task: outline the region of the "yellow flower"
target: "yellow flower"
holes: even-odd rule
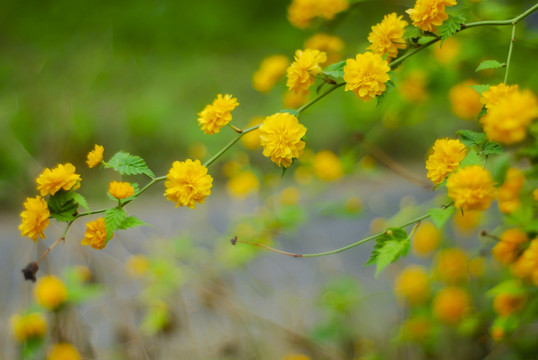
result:
[[[299,28],[307,28],[315,17],[320,17],[329,20],[333,19],[336,14],[347,9],[349,7],[347,0],[293,0],[288,9],[288,19],[291,24]]]
[[[292,91],[287,91],[284,95],[282,101],[285,108],[290,109],[297,109],[308,102],[309,96],[308,94],[296,93]]]
[[[133,277],[140,277],[148,272],[149,266],[149,262],[146,256],[139,254],[133,255],[129,257],[126,263],[126,268],[129,275]]]
[[[385,15],[381,23],[372,26],[371,31],[368,36],[368,40],[371,44],[368,48],[374,53],[383,56],[387,54],[387,60],[389,62],[397,56],[399,49],[406,49],[406,44],[404,40],[403,41],[404,29],[408,24],[407,21],[403,20],[402,15],[398,16],[395,12],[390,14]]]
[[[47,356],[47,360],[81,360],[81,356],[77,350],[72,344],[66,343],[59,343],[55,344],[48,354]]]
[[[332,152],[327,150],[324,150],[319,152],[314,156],[312,165],[314,173],[319,179],[326,181],[334,181],[340,179],[343,175],[343,166],[341,161],[339,157]]]
[[[429,298],[429,281],[427,271],[422,266],[412,265],[405,268],[396,279],[394,285],[394,291],[399,297],[405,299],[412,305],[418,305],[423,303]]]
[[[23,205],[25,210],[21,212],[21,224],[18,226],[22,236],[27,236],[36,242],[40,236],[40,238],[46,238],[44,231],[49,223],[50,210],[48,209],[47,202],[39,195],[34,198],[27,198]]]
[[[216,99],[211,104],[206,106],[198,115],[198,122],[205,134],[211,134],[219,133],[221,128],[229,123],[232,119],[231,111],[233,111],[239,104],[236,98],[234,98],[229,94],[222,96],[222,94],[218,94]]]
[[[309,94],[309,87],[316,81],[312,75],[315,75],[322,71],[320,64],[326,62],[327,58],[326,53],[318,50],[310,49],[297,50],[295,54],[294,61],[287,70],[287,87],[292,91],[299,94]]]
[[[280,166],[288,167],[292,164],[292,160],[300,156],[304,150],[305,144],[301,139],[306,134],[306,128],[298,122],[297,116],[287,113],[277,113],[266,118],[263,124],[259,127],[261,144],[263,148],[263,155],[270,158],[275,163]]]
[[[450,248],[441,250],[438,255],[436,261],[436,273],[441,281],[451,284],[459,283],[466,280],[468,276],[469,258],[465,252],[458,248]]]
[[[428,158],[426,162],[427,176],[434,184],[438,184],[442,183],[446,176],[455,170],[466,155],[466,149],[464,144],[459,140],[454,140],[446,138],[436,140],[433,147],[433,153]]]
[[[19,314],[13,316],[10,320],[11,329],[18,341],[22,343],[30,339],[36,339],[43,338],[47,331],[47,323],[45,317],[40,313],[35,312],[20,316]]]
[[[253,78],[253,88],[260,92],[265,93],[269,92],[274,86],[279,79],[284,75],[289,64],[289,60],[286,56],[282,55],[272,55],[263,59],[258,70],[254,73]]]
[[[107,244],[106,240],[107,234],[106,227],[104,219],[100,217],[97,220],[88,222],[86,226],[85,236],[81,242],[82,245],[89,245],[95,249],[103,249]]]
[[[482,105],[480,101],[480,94],[469,86],[478,84],[473,80],[467,80],[452,87],[449,92],[449,96],[451,104],[451,111],[460,118],[466,120],[471,120],[475,119],[482,109]]]
[[[461,209],[465,211],[470,210],[487,210],[495,197],[495,189],[493,180],[489,171],[478,165],[468,166],[453,173],[448,177],[447,184],[448,194],[454,202],[456,208]]]
[[[108,191],[114,198],[119,199],[125,199],[130,197],[134,194],[135,190],[133,186],[128,182],[122,182],[112,181],[109,185],[109,189]]]
[[[317,0],[317,15],[322,18],[329,20],[332,20],[335,16],[338,13],[348,9],[349,5],[347,0]]]
[[[519,196],[520,192],[523,187],[525,178],[523,172],[516,168],[509,168],[505,180],[503,184],[499,189],[498,194],[498,205],[501,212],[505,214],[508,214],[512,213],[519,208],[520,202]]]
[[[403,99],[412,103],[420,103],[424,101],[428,98],[427,87],[427,81],[428,83],[427,75],[424,71],[420,70],[415,70],[410,72],[406,79],[397,88],[401,95]]]
[[[40,174],[36,181],[38,185],[37,190],[44,196],[48,194],[53,195],[61,189],[68,191],[78,189],[80,186],[80,174],[75,174],[76,168],[72,164],[68,163],[64,164],[60,164],[55,168],[51,170],[47,168]]]
[[[387,61],[382,59],[380,55],[367,52],[361,54],[357,54],[355,59],[347,59],[344,69],[344,81],[346,82],[345,89],[347,91],[351,90],[361,99],[367,102],[384,92],[386,88],[385,83],[391,78],[388,74],[390,68]]]
[[[278,200],[281,204],[288,205],[294,205],[298,203],[300,201],[301,197],[301,192],[299,188],[300,187],[293,186],[289,186],[285,188],[279,193]]]
[[[532,280],[535,285],[538,285],[538,238],[536,238],[531,241],[529,246],[527,248],[516,261],[512,264],[510,269],[514,276],[520,278]]]
[[[448,19],[448,16],[445,11],[445,7],[456,5],[456,0],[417,0],[413,9],[405,10],[413,21],[413,25],[424,31],[436,32],[436,26],[440,26],[444,21]]]
[[[88,153],[86,162],[89,168],[93,168],[101,163],[103,159],[104,147],[96,144],[93,150]]]
[[[341,57],[341,52],[344,47],[344,42],[340,37],[326,34],[322,33],[319,33],[314,35],[305,41],[304,47],[306,48],[318,50],[327,54],[327,60],[325,64],[328,65],[339,61]]]
[[[311,358],[305,355],[301,354],[287,354],[280,360],[311,360]]]
[[[528,242],[528,238],[526,233],[516,228],[512,228],[504,231],[500,238],[500,241],[493,247],[492,252],[493,257],[503,265],[507,265],[512,263],[516,260],[523,249],[523,245]]]
[[[434,250],[438,247],[441,240],[441,232],[435,227],[433,223],[429,222],[426,222],[420,225],[412,239],[412,247],[414,254],[422,257],[430,255]]]
[[[253,172],[249,171],[241,171],[230,179],[227,184],[227,189],[229,194],[237,198],[244,198],[253,193],[257,192],[259,188],[259,180]]]
[[[261,145],[259,134],[259,130],[257,129],[242,135],[240,139],[244,147],[250,150],[254,150],[258,149]],[[256,117],[249,122],[248,127],[252,127],[259,124],[263,122],[264,118],[262,117]]]
[[[503,83],[495,86],[490,86],[488,90],[483,92],[481,99],[481,103],[485,105],[487,109],[489,109],[500,103],[502,101],[509,96],[517,92],[518,90],[518,85],[507,85]]]
[[[442,64],[446,64],[450,63],[457,57],[460,52],[461,46],[459,41],[454,37],[448,37],[444,42],[440,42],[437,44],[433,45],[433,54],[435,58],[438,62]]]
[[[432,309],[434,316],[447,325],[457,325],[465,316],[469,311],[471,307],[470,298],[467,292],[463,289],[456,287],[447,287],[438,292],[433,301]]]
[[[521,311],[524,307],[526,303],[527,299],[526,295],[521,293],[516,294],[506,293],[499,293],[494,299],[493,308],[498,315],[504,317]]]
[[[538,201],[538,188],[536,188],[533,192],[533,196],[534,200]]]
[[[57,277],[50,275],[39,278],[34,288],[34,297],[37,303],[42,306],[50,310],[55,310],[65,303],[68,295],[67,290],[62,280]]]
[[[453,221],[455,226],[460,230],[466,232],[474,228],[478,225],[482,218],[482,212],[478,211],[466,211],[464,212],[458,211],[454,214]]]
[[[167,199],[176,203],[176,207],[181,206],[187,206],[195,210],[196,203],[204,203],[206,197],[211,194],[213,179],[207,172],[207,167],[201,164],[199,160],[192,161],[190,158],[183,162],[175,161],[172,166],[167,175],[167,180],[165,183],[165,195]]]
[[[489,140],[496,141],[508,145],[518,142],[524,139],[526,135],[527,128],[534,118],[538,117],[538,100],[534,94],[529,90],[522,91],[513,91],[487,110],[487,114],[479,120]]]

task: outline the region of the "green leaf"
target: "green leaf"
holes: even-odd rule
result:
[[[463,168],[467,166],[478,165],[482,165],[483,161],[483,160],[477,153],[474,149],[470,149],[470,150],[460,164],[460,167]]]
[[[480,70],[493,69],[502,68],[506,66],[506,63],[499,63],[498,61],[494,60],[486,60],[482,62],[481,62],[477,68],[476,68],[475,72],[482,71]]]
[[[336,81],[341,81],[343,80],[344,72],[344,67],[346,64],[346,60],[345,60],[330,65],[325,68],[322,73],[327,76]]]
[[[485,133],[480,132],[476,132],[469,130],[459,130],[455,133],[460,136],[461,140],[466,146],[471,147],[475,145],[479,145],[483,143],[487,140],[487,137]]]
[[[414,26],[410,25],[405,27],[405,32],[403,38],[403,39],[412,43],[417,43],[419,38],[421,38],[423,35],[421,31],[421,30]]]
[[[393,81],[391,80],[389,80],[385,83],[386,87],[386,88],[384,92],[380,95],[376,97],[377,101],[377,106],[380,106],[384,100],[387,95],[396,87]]]
[[[497,142],[487,141],[487,142],[483,144],[482,149],[480,153],[483,155],[503,154],[503,149],[501,145]]]
[[[395,262],[400,256],[406,256],[410,247],[410,241],[406,232],[406,231],[401,228],[388,228],[385,233],[380,236],[376,239],[376,244],[370,257],[365,266],[376,264],[377,265],[376,272],[376,277],[387,266],[391,263]]]
[[[73,193],[73,200],[80,206],[84,208],[87,212],[91,214],[91,211],[88,204],[86,199],[81,195],[78,193]]]
[[[75,218],[79,204],[74,200],[74,192],[70,191],[60,190],[53,195],[48,198],[47,204],[52,217],[61,222],[69,222],[75,219]]]
[[[119,229],[124,230],[135,227],[142,226],[148,226],[150,225],[146,223],[136,217],[132,216],[130,216],[125,218],[121,224],[120,223]]]
[[[503,293],[507,293],[513,295],[525,294],[526,290],[522,284],[519,280],[511,279],[513,280],[507,280],[502,282],[486,292],[486,296],[490,297],[494,297],[499,294]]]
[[[127,217],[127,215],[124,209],[115,207],[110,209],[106,210],[105,215],[105,224],[107,235],[106,241],[110,240],[116,230],[121,229],[121,226]]]
[[[429,210],[428,213],[430,215],[431,219],[434,224],[436,228],[440,229],[451,217],[455,212],[455,208],[454,206],[450,206],[446,208],[434,208]]]
[[[481,110],[477,116],[477,119],[475,120],[479,121],[485,114],[486,116],[487,110],[487,109],[484,104]]]
[[[152,178],[156,177],[153,172],[152,172],[141,157],[131,154],[127,152],[120,151],[115,154],[108,162],[104,167],[110,167],[117,171],[122,175],[131,175],[144,174]]]
[[[470,87],[481,95],[482,95],[482,93],[489,90],[490,85],[488,84],[481,84],[477,85],[472,85],[468,86]]]
[[[439,29],[441,36],[441,43],[449,37],[457,32],[461,29],[461,25],[466,21],[465,17],[461,15],[449,15],[448,19],[443,22]]]

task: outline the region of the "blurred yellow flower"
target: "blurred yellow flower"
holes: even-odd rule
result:
[[[305,355],[301,354],[287,354],[280,360],[311,360],[311,358]]]
[[[71,190],[75,190],[79,188],[81,179],[79,174],[75,174],[76,167],[69,163],[64,164],[58,164],[57,167],[51,170],[47,168],[40,174],[36,181],[37,183],[37,189],[43,197],[48,194],[53,195],[61,189],[68,191]]]
[[[188,148],[188,153],[190,158],[195,158],[202,159],[206,156],[207,152],[207,148],[205,144],[201,142],[195,142],[191,144],[190,144]]]
[[[423,303],[428,299],[430,292],[428,274],[425,268],[417,265],[410,265],[404,269],[396,279],[394,285],[394,290],[397,296],[406,300],[412,305],[419,305]]]
[[[510,269],[515,277],[531,280],[535,285],[538,285],[538,238],[534,238],[530,243],[527,249],[525,249],[519,258],[512,264]]]
[[[132,255],[127,259],[126,266],[127,273],[131,276],[137,278],[142,276],[148,272],[149,266],[149,262],[146,256],[141,254]]]
[[[315,49],[306,49],[304,50],[297,50],[295,54],[294,61],[287,69],[287,82],[286,84],[290,91],[300,94],[309,94],[309,88],[315,81],[313,76],[322,71],[320,64],[327,61],[326,53]]]
[[[106,241],[107,233],[106,229],[105,220],[101,217],[97,219],[98,220],[87,222],[86,227],[85,235],[80,245],[89,245],[95,249],[103,249],[106,245]]]
[[[480,101],[480,94],[469,86],[474,85],[478,83],[473,80],[467,80],[452,87],[449,92],[449,97],[451,104],[451,111],[460,118],[466,120],[475,120],[482,108],[482,105]]]
[[[23,205],[25,210],[20,213],[21,220],[21,224],[18,226],[22,236],[27,236],[36,242],[40,238],[46,238],[44,231],[49,224],[49,220],[50,212],[46,201],[39,195],[34,198],[27,198]]]
[[[297,109],[307,103],[309,99],[309,95],[307,94],[299,94],[292,91],[286,91],[283,97],[282,101],[285,108],[292,109]]]
[[[88,153],[86,162],[89,168],[92,168],[100,164],[103,160],[104,147],[100,145],[95,144],[94,149]]]
[[[355,59],[347,59],[344,68],[345,91],[351,90],[361,99],[368,103],[373,98],[383,93],[386,88],[386,82],[391,78],[388,74],[390,68],[387,61],[382,59],[380,55],[367,52],[361,54],[357,54]]]
[[[314,174],[320,179],[326,181],[335,181],[339,179],[343,176],[343,166],[341,161],[339,157],[332,152],[328,150],[324,150],[317,153],[314,157],[312,162]]]
[[[30,314],[21,315],[17,314],[11,317],[10,322],[11,329],[17,340],[21,343],[31,339],[36,339],[43,338],[47,331],[47,323],[45,318],[43,314],[35,312]]]
[[[453,221],[456,228],[465,232],[470,230],[476,228],[480,222],[482,218],[482,211],[473,211],[469,210],[464,212],[458,211],[454,214]]]
[[[371,44],[368,48],[374,53],[382,56],[387,55],[386,59],[388,62],[397,57],[398,49],[406,49],[406,43],[403,38],[404,32],[404,28],[408,25],[407,21],[403,20],[403,16],[392,12],[391,14],[385,15],[382,21],[376,25],[372,26],[371,31],[368,36],[368,40]]]
[[[336,14],[347,9],[349,5],[347,0],[292,0],[292,2],[288,8],[288,19],[293,26],[300,28],[307,28],[315,17],[320,17],[328,20],[332,20]]]
[[[439,246],[441,239],[441,232],[437,229],[433,223],[429,222],[425,222],[419,226],[413,237],[411,242],[413,251],[415,255],[423,257],[428,256]]]
[[[446,64],[450,63],[459,55],[461,47],[460,42],[454,37],[448,37],[444,42],[440,42],[437,44],[433,45],[433,54],[435,58],[438,62],[442,64]]]
[[[245,134],[241,136],[240,140],[245,148],[249,150],[257,150],[261,145],[259,133],[258,128]],[[262,123],[264,119],[263,117],[255,117],[248,123],[248,128],[255,126]]]
[[[424,101],[428,98],[427,85],[428,80],[426,72],[419,70],[412,70],[405,79],[397,88],[401,95],[403,99],[409,102],[414,103],[420,103]]]
[[[119,199],[125,199],[134,195],[135,190],[133,186],[128,182],[121,182],[113,181],[109,183],[109,189],[108,191],[114,198]]]
[[[493,247],[492,252],[493,257],[503,265],[507,265],[513,263],[518,257],[523,250],[524,246],[529,240],[526,233],[521,230],[517,228],[513,228],[504,231],[500,237],[500,241]]]
[[[466,155],[466,149],[464,144],[459,140],[455,140],[446,138],[436,140],[432,149],[433,151],[426,161],[427,176],[434,184],[438,184],[442,183],[446,176],[455,170]]]
[[[507,85],[503,83],[495,86],[490,86],[488,90],[483,92],[481,99],[481,103],[484,104],[487,109],[491,108],[503,101],[504,99],[518,91],[518,85]]]
[[[538,115],[538,99],[531,91],[527,89],[523,91],[513,91],[488,109],[487,114],[481,117],[480,122],[489,140],[496,141],[502,144],[511,145],[524,139],[529,125]]]
[[[470,274],[475,277],[478,278],[482,277],[485,273],[487,264],[485,258],[481,256],[478,256],[471,259],[468,264]]]
[[[218,94],[216,99],[210,104],[205,107],[198,115],[198,122],[205,134],[211,134],[219,133],[221,128],[229,123],[232,119],[231,111],[233,111],[239,104],[236,98],[229,94],[222,96],[222,94]]]
[[[313,175],[312,170],[309,166],[304,165],[300,165],[295,168],[294,175],[294,180],[299,184],[303,184],[303,185],[311,183],[313,179]]]
[[[491,336],[493,340],[497,341],[501,341],[504,339],[505,335],[505,331],[503,327],[499,326],[492,326],[491,331]]]
[[[465,210],[486,210],[491,204],[495,197],[496,192],[491,174],[485,169],[478,165],[473,165],[461,169],[451,174],[448,178],[447,183],[448,195],[454,202],[455,208]]]
[[[413,25],[423,31],[436,32],[436,26],[440,26],[444,21],[448,19],[448,15],[446,14],[445,7],[456,5],[456,0],[417,0],[415,4],[414,8],[406,10],[413,22]]]
[[[507,293],[499,293],[494,299],[493,304],[493,308],[498,315],[503,317],[508,316],[512,314],[520,312],[524,307],[526,303],[527,299],[526,295],[522,293],[515,294]]]
[[[469,259],[466,253],[462,249],[456,248],[450,248],[448,249],[444,249],[439,252],[436,259],[436,268],[435,272],[438,278],[445,283],[452,284],[460,283],[468,279]]]
[[[523,187],[524,183],[525,177],[522,171],[516,168],[509,168],[504,181],[503,185],[499,188],[498,193],[498,203],[499,209],[502,213],[507,214],[512,213],[518,209],[520,204],[520,192]]]
[[[188,159],[182,162],[178,161],[174,162],[167,175],[167,179],[164,184],[166,189],[164,194],[167,199],[176,203],[176,207],[181,206],[187,206],[193,209],[196,207],[196,203],[204,203],[206,197],[210,195],[213,181],[213,178],[207,173],[208,169],[197,160],[193,161]]]
[[[464,289],[457,287],[446,287],[437,293],[433,300],[432,311],[435,317],[445,324],[450,325],[457,325],[467,314],[471,308],[471,303],[469,295]]]
[[[533,193],[534,200],[538,201],[538,188],[534,190]]]
[[[420,316],[416,316],[406,320],[402,327],[403,337],[408,340],[416,342],[421,342],[427,339],[430,333],[433,329],[433,324],[429,319]]]
[[[263,155],[270,158],[275,163],[280,166],[288,167],[292,164],[292,160],[300,156],[304,150],[305,144],[301,139],[306,134],[306,128],[298,122],[297,116],[287,113],[277,113],[267,117],[264,122],[259,128],[261,144],[263,148]]]
[[[281,204],[288,205],[293,205],[297,204],[300,200],[301,196],[301,193],[299,188],[295,186],[289,186],[285,188],[279,193],[278,199]]]
[[[259,188],[259,181],[256,175],[251,171],[245,170],[240,172],[231,178],[228,182],[226,186],[229,194],[234,197],[239,198],[244,198],[253,193],[257,192]]]
[[[338,62],[341,58],[342,54],[341,53],[344,47],[344,42],[340,37],[323,33],[319,33],[312,36],[305,41],[304,48],[314,49],[327,54],[327,60],[325,65],[329,65],[333,63]]]
[[[57,309],[66,302],[68,294],[67,289],[65,285],[62,280],[57,277],[51,275],[47,275],[39,278],[34,288],[34,297],[37,303],[47,309],[51,310],[55,310]]]
[[[258,70],[254,73],[253,78],[253,88],[260,92],[265,93],[269,92],[275,85],[278,80],[284,76],[288,67],[289,63],[289,59],[284,55],[273,55],[263,59]]]
[[[59,343],[55,344],[48,354],[46,360],[81,360],[81,356],[77,350],[72,344],[66,343]]]

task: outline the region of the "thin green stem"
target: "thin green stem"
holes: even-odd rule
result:
[[[497,26],[514,25],[516,24],[531,14],[538,9],[538,3],[537,3],[531,7],[527,10],[513,19],[500,21],[483,21],[466,24],[462,28],[462,30],[468,28],[480,26],[499,25]]]
[[[440,40],[442,39],[440,38],[435,38],[424,44],[418,48],[410,52],[409,52],[397,59],[396,59],[390,63],[389,62],[389,67],[393,67],[398,64],[402,62],[409,57],[412,56],[421,51]]]
[[[333,91],[340,87],[345,85],[345,83],[341,83],[333,85],[330,89],[329,89],[298,109],[297,108],[297,113],[300,114],[305,110],[329,94]]]
[[[514,23],[512,27],[512,32],[510,42],[509,49],[507,57],[505,75],[504,79],[504,83],[506,84],[508,79],[510,65],[512,54],[514,44],[515,40],[515,36],[516,24]]]

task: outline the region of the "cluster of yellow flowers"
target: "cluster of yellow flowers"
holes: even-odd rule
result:
[[[222,96],[222,94],[218,94],[216,99],[212,103],[206,106],[198,115],[198,122],[204,132],[211,135],[220,132],[221,128],[229,123],[232,119],[231,111],[233,111],[239,104],[236,98],[234,98],[229,94]]]
[[[336,14],[345,10],[349,7],[348,0],[293,0],[288,9],[288,18],[291,24],[299,28],[305,28],[309,26],[314,18],[318,17],[329,20],[332,20]]]

